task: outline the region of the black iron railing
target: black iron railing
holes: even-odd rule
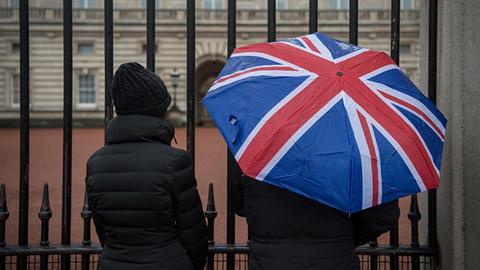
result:
[[[20,39],[20,158],[18,244],[8,246],[5,240],[6,223],[9,217],[5,185],[0,185],[0,269],[94,269],[102,248],[97,244],[92,244],[90,237],[91,213],[88,204],[85,200],[81,215],[84,222],[83,242],[79,244],[71,244],[72,117],[72,0],[63,0],[64,54],[64,110],[62,212],[61,245],[52,245],[49,241],[49,222],[52,214],[49,203],[49,193],[48,186],[44,187],[43,198],[38,215],[41,221],[40,236],[41,240],[38,245],[28,244],[29,190],[29,99],[30,95],[29,76],[30,63],[29,56],[29,9],[28,0],[21,0],[19,12]],[[419,210],[417,195],[411,196],[410,210],[408,216],[411,226],[411,242],[407,245],[399,243],[398,224],[390,233],[389,245],[378,245],[377,241],[356,249],[361,259],[362,269],[434,269],[437,252],[437,237],[436,190],[428,192],[428,246],[420,245],[418,223],[422,216]],[[210,246],[207,269],[247,269],[249,248],[247,244],[235,243],[235,219],[232,196],[227,196],[227,236],[225,244],[217,243],[213,237],[215,219],[217,215],[212,184],[210,185],[206,213]],[[186,10],[187,54],[187,151],[194,158],[195,152],[195,21],[197,17],[194,0],[188,0]],[[110,88],[113,72],[113,0],[104,0],[105,45],[105,125],[113,117],[113,109]],[[434,102],[436,98],[437,0],[429,0],[428,79],[428,91],[430,99]],[[147,66],[150,70],[155,71],[155,27],[156,13],[154,0],[147,0]],[[399,64],[400,18],[400,0],[391,0],[391,56]],[[228,0],[227,17],[227,33],[228,56],[236,46],[236,32],[237,18],[236,0]],[[358,41],[358,21],[359,15],[358,0],[350,0],[349,21],[349,41],[355,45]],[[267,24],[268,41],[274,41],[276,37],[276,19],[275,0],[268,0]],[[310,0],[309,25],[308,32],[317,32],[319,16],[317,0]],[[232,194],[232,183],[227,179],[227,193]],[[233,160],[232,155],[227,151],[229,165]],[[9,12],[1,10],[0,15],[9,16]]]

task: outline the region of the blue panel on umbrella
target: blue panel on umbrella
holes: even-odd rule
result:
[[[351,130],[342,101],[340,101],[307,131],[285,155],[267,176],[264,181],[292,190],[296,190],[299,193],[328,205],[348,211],[354,208],[361,209],[361,194],[360,200],[353,205],[349,203],[351,188],[350,178],[352,162],[352,158],[357,158],[359,161],[358,150],[352,151],[352,147],[350,147],[350,136]],[[354,151],[357,156],[353,157],[352,156]]]
[[[400,107],[397,107],[410,121],[420,132],[419,133],[425,143],[431,154],[436,167],[440,170],[441,165],[441,161],[443,146],[443,142],[430,127],[426,124],[420,118],[406,110]]]
[[[265,114],[306,79],[306,77],[262,77],[251,77],[228,85],[228,89],[225,91],[221,88],[214,90],[215,93],[208,93],[206,98],[203,101],[214,121],[220,129],[224,137],[227,141],[233,154],[236,153],[248,135],[255,127],[261,119],[256,116]],[[230,116],[236,117],[236,127],[232,126],[230,122]],[[219,95],[215,92],[221,92],[223,94]],[[237,139],[232,143],[234,138]]]
[[[331,38],[320,33],[316,33],[316,35],[322,42],[326,47],[328,47],[331,54],[334,59],[338,58],[358,50],[362,48],[334,39]]]
[[[279,63],[263,58],[251,56],[245,56],[241,57],[231,57],[226,64],[220,73],[217,77],[218,78],[228,75],[232,73],[254,67],[270,65],[278,65]]]
[[[420,190],[413,176],[405,163],[399,154],[381,133],[373,126],[374,134],[378,147],[381,149],[380,158],[382,165],[381,175],[382,179],[382,203],[394,200],[404,196],[420,192]]]
[[[405,94],[409,95],[421,102],[435,115],[444,126],[446,125],[446,119],[443,115],[429,99],[422,94],[420,90],[416,87],[402,71],[398,69],[392,69],[381,73],[369,79],[371,81],[383,84],[401,92]]]
[[[301,47],[305,48],[305,46],[297,39],[286,39],[288,40],[284,40],[284,42],[288,42]]]

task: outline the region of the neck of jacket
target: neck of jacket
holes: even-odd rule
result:
[[[174,128],[169,122],[161,118],[144,115],[121,115],[112,119],[107,126],[106,135],[106,141],[107,145],[132,142],[157,142],[169,145],[174,137]]]

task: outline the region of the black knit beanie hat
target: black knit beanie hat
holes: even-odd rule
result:
[[[113,102],[118,115],[140,114],[154,116],[162,116],[171,103],[171,97],[164,83],[160,77],[154,73],[146,69],[136,62],[132,62],[123,64],[118,68],[113,78],[112,87]]]

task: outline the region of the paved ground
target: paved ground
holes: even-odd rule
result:
[[[50,189],[50,199],[53,216],[50,223],[50,237],[51,243],[60,243],[62,183],[62,129],[32,129],[30,133],[30,214],[29,235],[30,243],[38,243],[40,236],[40,223],[38,217],[38,211],[40,207],[43,184],[48,182]],[[215,237],[218,242],[225,242],[226,214],[226,187],[225,183],[226,171],[226,147],[216,129],[212,128],[198,128],[196,132],[196,172],[200,194],[204,205],[207,199],[208,183],[213,181],[218,215],[216,220]],[[73,130],[72,205],[72,241],[77,243],[82,240],[83,224],[80,215],[83,200],[85,171],[85,162],[92,153],[103,144],[103,129],[89,129],[83,128]],[[0,182],[5,183],[7,190],[7,198],[10,217],[7,222],[7,241],[14,244],[17,238],[18,210],[19,148],[19,129],[0,129]],[[402,215],[400,222],[400,239],[404,244],[409,244],[410,226],[406,215],[408,211],[409,200],[401,201]],[[237,226],[236,237],[238,242],[246,241],[246,225],[243,219],[237,217]],[[185,129],[178,129],[176,136],[179,148],[185,148]],[[388,237],[382,237],[381,241],[388,241]],[[92,227],[92,236],[96,235]],[[426,222],[425,218],[420,222]]]

